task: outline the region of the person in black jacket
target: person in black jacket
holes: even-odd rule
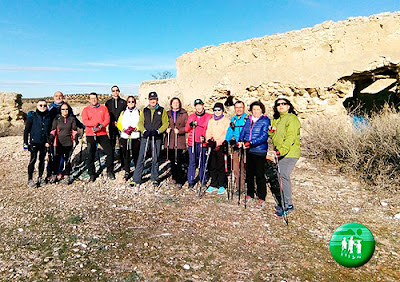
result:
[[[44,170],[44,164],[45,160],[46,150],[49,146],[49,134],[51,126],[50,120],[49,113],[47,109],[47,104],[45,100],[41,100],[37,102],[37,107],[36,111],[31,111],[28,113],[24,131],[24,149],[29,150],[31,154],[29,163],[28,168],[28,187],[31,188],[38,187],[44,183],[42,178]],[[39,151],[39,167],[37,183],[33,182],[33,172],[37,157]]]
[[[53,121],[50,136],[50,141],[53,145],[54,151],[54,164],[52,170],[52,175],[50,179],[50,183],[55,183],[57,179],[58,170],[59,170],[60,159],[63,158],[67,164],[65,166],[64,181],[66,184],[70,184],[72,180],[69,176],[71,171],[71,166],[70,157],[72,153],[73,143],[77,144],[78,142],[77,125],[74,117],[69,115],[69,111],[70,107],[66,102],[60,107],[61,115],[57,116]]]
[[[115,85],[111,87],[112,94],[112,98],[106,101],[105,105],[109,111],[110,119],[109,128],[108,128],[111,144],[112,149],[115,150],[116,140],[120,137],[120,133],[117,127],[117,122],[121,112],[125,110],[127,106],[126,100],[122,99],[120,96],[120,90],[118,86]],[[119,152],[119,156],[122,167],[123,165],[123,158],[122,151],[120,148]]]

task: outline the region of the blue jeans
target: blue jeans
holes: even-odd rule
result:
[[[188,181],[189,185],[194,183],[194,181],[196,173],[196,169],[199,165],[200,160],[199,177],[200,181],[203,181],[203,176],[205,176],[204,172],[205,168],[205,161],[206,147],[201,147],[201,143],[199,143],[195,142],[194,151],[193,153],[193,150],[192,146],[188,146],[189,156],[188,177]]]

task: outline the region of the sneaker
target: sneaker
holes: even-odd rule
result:
[[[128,181],[130,177],[130,173],[126,171],[124,176],[124,180],[127,181]]]
[[[287,208],[288,213],[289,212],[294,211],[294,205],[292,204],[293,205],[288,205]]]
[[[27,181],[29,182],[27,183],[28,187],[29,188],[33,188],[37,187],[36,183],[33,183],[35,182],[31,179]]]
[[[152,184],[154,188],[155,188],[159,186],[159,182],[157,180],[153,180],[155,181],[152,181]]]
[[[261,199],[259,199],[257,204],[256,207],[256,208],[261,209],[265,206],[265,201]]]
[[[52,184],[56,183],[57,179],[57,176],[56,175],[52,175],[49,180],[49,183]]]
[[[45,180],[41,177],[38,177],[37,180],[37,186],[39,187],[45,184]]]
[[[224,187],[219,187],[217,194],[220,195],[224,194],[226,190]]]
[[[216,187],[209,186],[205,192],[207,193],[211,193],[218,190],[217,189]]]
[[[108,179],[113,180],[115,180],[116,179],[114,173],[110,171],[110,172],[107,173]]]
[[[251,197],[252,196],[246,195],[243,201],[247,203],[246,204],[252,203],[251,202],[255,199]]]
[[[140,184],[133,181],[130,183],[129,182],[129,186],[133,188],[135,188],[139,187]]]
[[[96,176],[94,175],[90,175],[89,182],[95,182],[96,178]]]
[[[289,212],[286,210],[281,209],[281,210],[275,212],[274,215],[276,217],[282,217],[284,216]]]
[[[178,183],[176,184],[175,185],[175,189],[177,190],[181,190],[183,185]]]

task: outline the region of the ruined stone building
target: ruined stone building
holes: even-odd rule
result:
[[[287,95],[303,117],[310,113],[346,113],[345,107],[354,107],[359,103],[368,109],[377,108],[386,100],[399,105],[400,27],[400,12],[379,14],[368,17],[358,17],[338,22],[328,21],[310,28],[238,42],[224,43],[217,46],[209,46],[183,54],[176,60],[177,76],[172,79],[147,81],[141,83],[139,91],[139,100],[143,106],[146,102],[147,94],[151,91],[158,91],[161,105],[167,105],[170,98],[176,96],[180,97],[185,105],[190,105],[195,98],[203,98],[210,105],[217,100],[225,101],[228,96],[233,96],[233,100],[240,99],[248,103],[260,98],[269,108],[278,95]]]

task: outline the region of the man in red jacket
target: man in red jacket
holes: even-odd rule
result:
[[[96,148],[97,144],[100,144],[104,151],[107,157],[106,158],[107,175],[110,180],[115,180],[115,176],[113,172],[113,154],[111,144],[107,134],[106,127],[110,122],[110,118],[109,113],[107,107],[98,103],[98,98],[96,93],[92,92],[89,96],[89,105],[83,109],[82,116],[82,121],[86,128],[86,135],[87,139],[89,156],[87,161],[89,176],[90,174],[90,182],[94,182],[96,177],[95,174],[95,168],[94,164],[95,160]]]

